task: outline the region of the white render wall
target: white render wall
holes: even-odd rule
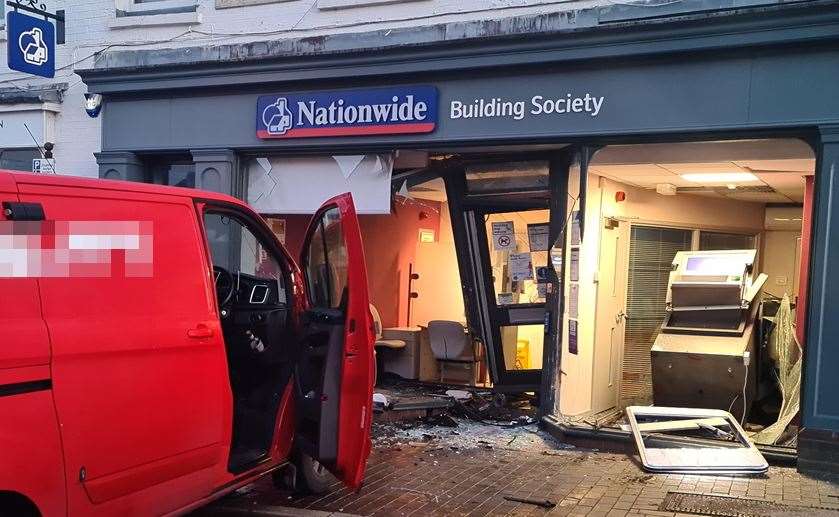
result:
[[[123,17],[116,16],[117,6],[129,8],[133,0],[44,0],[50,12],[64,8],[66,15],[66,43],[58,46],[56,79],[43,80],[9,71],[4,60],[0,64],[0,90],[43,83],[64,82],[70,84],[56,121],[55,156],[58,173],[97,177],[98,169],[93,153],[101,150],[100,120],[88,118],[83,108],[83,94],[87,89],[73,69],[92,67],[95,52],[108,48],[116,50],[223,44],[372,30],[470,20],[494,19],[512,16],[583,8],[607,2],[603,0],[272,0],[167,0],[142,4],[143,6],[197,4],[197,13],[163,14]],[[0,44],[6,45],[5,30],[0,27]]]

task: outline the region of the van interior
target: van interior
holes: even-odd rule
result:
[[[286,288],[288,265],[281,265],[275,252],[263,245],[258,235],[246,222],[227,212],[206,212],[204,219],[213,262],[213,268],[226,350],[234,405],[232,449],[228,467],[231,472],[243,472],[268,455],[274,432],[275,418],[284,390],[293,372],[294,346],[295,339],[290,322],[290,305]]]

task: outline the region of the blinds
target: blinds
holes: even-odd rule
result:
[[[755,235],[700,231],[699,250],[730,250],[755,249]]]
[[[627,315],[620,396],[622,407],[634,404],[648,404],[652,402],[650,351],[665,316],[665,304],[669,275],[676,252],[691,249],[692,232],[687,230],[634,226],[631,231],[628,282]]]

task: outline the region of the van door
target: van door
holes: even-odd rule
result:
[[[295,377],[297,417],[296,443],[301,450],[317,460],[353,490],[361,486],[370,447],[374,367],[372,318],[370,314],[366,274],[360,229],[350,194],[343,194],[326,202],[310,223],[301,253],[301,264],[309,303],[302,318],[303,326]]]
[[[4,451],[0,479],[1,490],[23,494],[34,501],[43,515],[61,515],[66,513],[63,459],[59,430],[53,403],[50,364],[50,344],[46,326],[41,313],[36,259],[41,241],[42,223],[31,217],[18,217],[17,188],[11,176],[0,172],[0,294],[3,304],[0,313],[0,413],[4,427],[0,435],[0,450]],[[3,502],[0,496],[0,513],[4,513]]]
[[[21,201],[41,202],[52,230],[50,248],[55,248],[55,259],[39,282],[43,309],[52,345],[52,383],[64,450],[68,497],[68,513],[75,515],[114,514],[130,511],[135,514],[167,513],[210,494],[223,470],[230,430],[231,398],[219,320],[213,299],[210,270],[204,256],[200,227],[191,198],[117,190],[110,183],[98,189],[52,184],[50,179],[34,175],[19,183]]]

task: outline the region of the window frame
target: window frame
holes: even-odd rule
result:
[[[198,4],[198,0],[115,0],[115,5],[118,15],[128,16],[143,15],[170,14],[196,11]]]
[[[334,211],[339,215],[338,222],[341,228],[341,245],[347,250],[347,244],[343,218],[339,206],[330,204],[325,206],[315,214],[301,253],[301,267],[304,277],[305,289],[312,307],[322,309],[342,309],[343,296],[336,297],[334,281],[331,272],[330,263],[334,253],[327,243],[325,222],[327,215]],[[321,303],[320,296],[315,296],[316,291],[311,279],[310,268],[312,254],[314,246],[318,246],[318,252],[323,259],[323,263],[330,274],[326,275],[328,301],[324,307]],[[347,268],[343,283],[345,290],[349,288],[349,268]],[[319,236],[321,242],[316,242]]]

